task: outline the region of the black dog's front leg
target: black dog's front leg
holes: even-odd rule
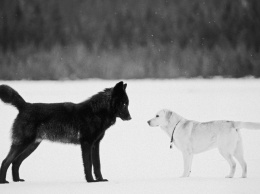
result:
[[[94,173],[97,181],[108,181],[107,179],[103,179],[101,172],[100,157],[99,150],[100,146],[98,145],[100,145],[100,141],[97,141],[94,145],[92,152],[93,163],[94,169]]]
[[[87,142],[81,142],[82,155],[84,168],[85,176],[85,177],[88,183],[89,182],[97,182],[97,181],[93,179],[92,172],[92,145]]]

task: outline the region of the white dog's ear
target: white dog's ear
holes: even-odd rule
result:
[[[167,111],[166,115],[166,119],[169,123],[170,121],[170,119],[173,113],[172,111]]]

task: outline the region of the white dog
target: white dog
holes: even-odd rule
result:
[[[240,129],[244,128],[251,129],[260,129],[260,123],[243,122],[227,121],[214,121],[201,123],[196,121],[188,120],[173,112],[165,109],[160,111],[156,114],[156,117],[148,121],[148,124],[153,127],[160,126],[171,138],[171,144],[174,143],[178,149],[182,151],[184,163],[184,171],[182,177],[189,177],[191,170],[192,159],[194,154],[200,153],[217,147],[221,155],[226,159],[230,166],[230,172],[225,178],[232,178],[235,172],[236,166],[233,156],[237,159],[240,164],[242,168],[242,177],[246,179],[247,173],[247,165],[245,161],[243,156],[243,152],[242,141],[240,133]]]

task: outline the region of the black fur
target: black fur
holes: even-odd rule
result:
[[[27,103],[17,92],[7,85],[0,85],[0,98],[5,102],[14,105],[20,111],[14,122],[12,129],[12,144],[9,153],[2,163],[0,173],[0,183],[8,183],[6,180],[6,173],[8,168],[12,163],[12,173],[14,182],[25,181],[19,177],[19,168],[24,159],[26,159],[39,145],[41,141],[46,139],[52,141],[56,141],[64,143],[80,144],[82,150],[82,154],[85,176],[87,182],[107,181],[106,179],[103,179],[100,168],[99,144],[108,128],[116,122],[116,116],[124,120],[130,120],[131,118],[128,109],[129,100],[125,90],[127,85],[122,82],[118,82],[113,88],[109,88],[93,96],[84,102],[76,104],[72,103],[54,103],[50,104],[40,103]],[[96,180],[93,179],[92,172],[92,164],[93,166]]]

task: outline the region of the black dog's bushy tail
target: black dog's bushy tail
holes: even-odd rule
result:
[[[10,87],[6,85],[0,85],[0,98],[3,102],[11,104],[16,107],[19,111],[23,109],[23,108],[26,104],[25,100],[13,89]]]

